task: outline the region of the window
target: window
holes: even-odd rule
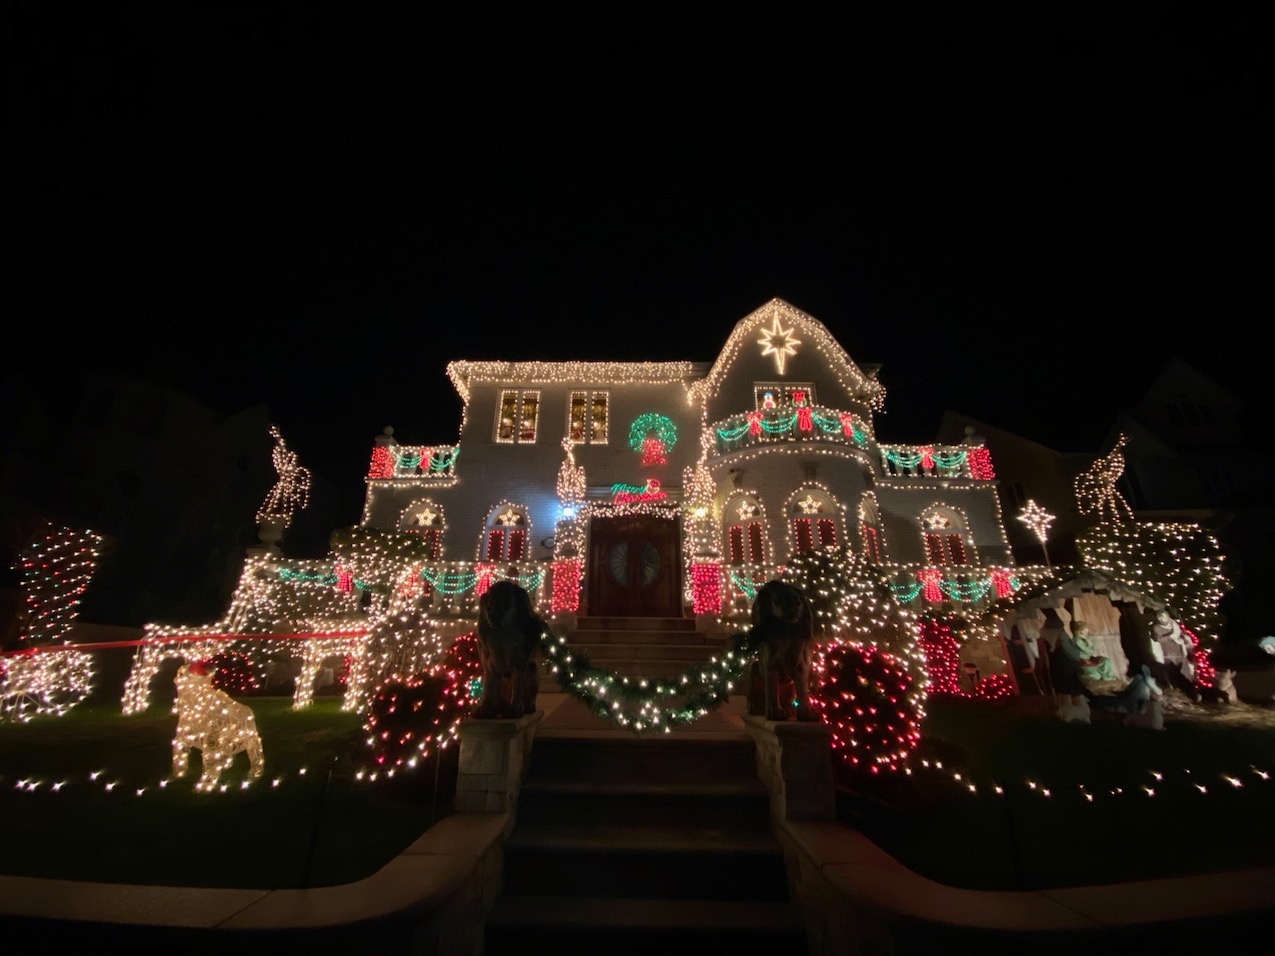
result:
[[[536,434],[540,392],[531,390],[504,390],[502,394],[498,413],[496,432],[496,441],[510,443],[535,443]]]
[[[820,548],[836,547],[838,542],[834,509],[830,500],[823,494],[807,489],[800,491],[790,506],[793,550],[797,554]]]
[[[604,444],[608,441],[608,392],[599,392],[576,391],[571,393],[568,417],[568,436],[572,442]]]
[[[859,508],[859,529],[863,555],[867,561],[878,564],[882,563],[882,557],[879,527],[879,512],[877,502],[873,496],[867,494],[861,502]]]
[[[441,538],[444,526],[442,511],[428,500],[411,505],[404,514],[400,522],[400,530],[420,535],[427,541],[427,557],[431,560],[437,560],[441,554]]]
[[[970,563],[964,540],[957,522],[952,516],[936,511],[924,519],[924,539],[928,563],[935,566],[966,565]]]
[[[814,386],[810,383],[755,383],[755,407],[760,410],[785,406],[814,406],[816,402]]]
[[[727,529],[728,562],[733,565],[750,564],[761,564],[765,562],[765,539],[763,522],[760,518],[760,508],[754,498],[745,498],[730,506],[728,515],[732,520]]]
[[[486,532],[482,560],[489,562],[522,561],[527,557],[527,536],[529,524],[526,514],[519,509],[511,506],[492,512]]]

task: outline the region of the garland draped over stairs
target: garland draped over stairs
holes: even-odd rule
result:
[[[584,652],[568,646],[566,638],[545,630],[541,636],[541,647],[561,688],[586,704],[592,712],[638,734],[652,730],[667,732],[674,727],[689,724],[725,703],[760,646],[761,640],[746,628],[734,634],[722,657],[694,665],[680,675],[660,678],[633,678],[595,667]]]

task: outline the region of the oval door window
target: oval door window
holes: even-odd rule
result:
[[[612,577],[617,584],[627,586],[629,582],[629,542],[622,541],[613,546],[608,557],[608,568]],[[655,546],[650,541],[643,541],[639,567],[640,585],[648,585],[657,578],[661,565],[661,557]]]

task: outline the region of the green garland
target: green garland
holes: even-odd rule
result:
[[[678,676],[666,678],[632,678],[595,667],[585,653],[568,645],[565,638],[546,631],[541,634],[541,646],[561,688],[586,704],[593,713],[639,734],[653,730],[668,732],[674,727],[688,724],[714,710],[727,701],[734,686],[742,680],[746,667],[756,655],[761,642],[748,628],[733,635],[730,645],[721,658],[697,665]]]

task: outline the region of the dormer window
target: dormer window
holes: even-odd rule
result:
[[[577,391],[571,393],[568,416],[568,437],[574,443],[606,444],[608,440],[608,393],[604,391]]]

